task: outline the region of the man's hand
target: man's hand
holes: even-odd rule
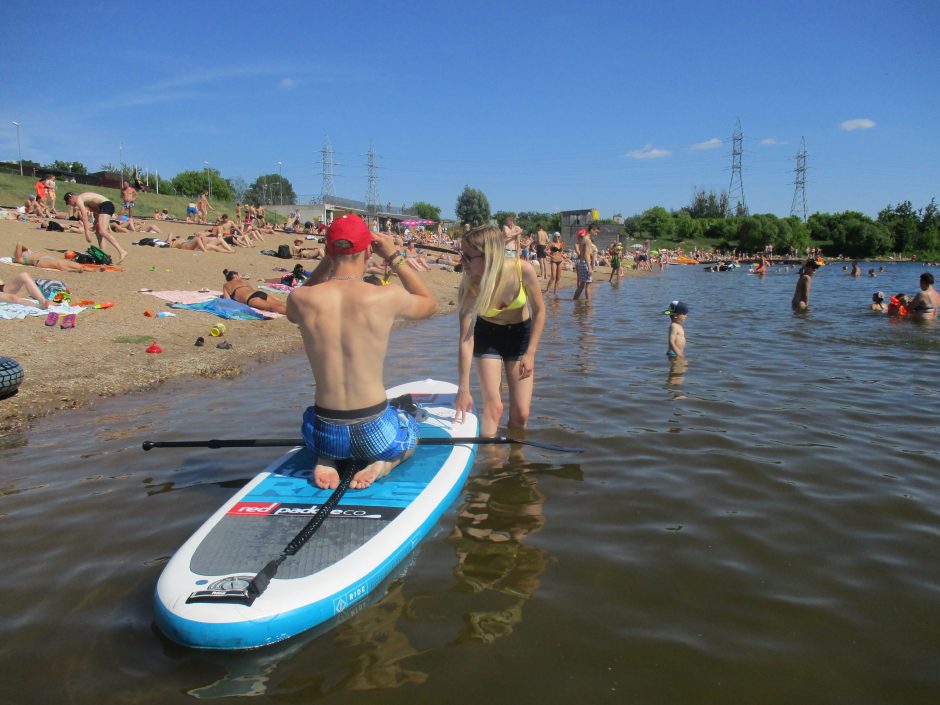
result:
[[[377,233],[372,232],[373,239],[372,247],[372,251],[387,260],[397,253],[397,247],[391,234]]]

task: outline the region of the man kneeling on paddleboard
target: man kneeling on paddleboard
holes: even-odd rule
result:
[[[326,253],[306,284],[293,290],[287,300],[287,318],[299,326],[316,384],[315,406],[308,408],[303,415],[302,433],[308,447],[317,457],[314,473],[315,485],[328,490],[340,485],[336,460],[351,459],[369,464],[354,475],[349,487],[363,490],[411,455],[417,443],[417,423],[410,414],[390,407],[386,399],[383,372],[390,331],[396,317],[417,321],[434,315],[438,303],[415,269],[402,265],[406,258],[397,250],[392,237],[371,233],[360,216],[348,215],[336,219],[327,230]],[[371,251],[385,258],[392,271],[397,273],[404,288],[394,286],[378,287],[363,281]]]

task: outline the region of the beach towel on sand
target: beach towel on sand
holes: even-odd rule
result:
[[[222,292],[218,291],[199,292],[195,291],[175,290],[165,290],[167,291],[144,292],[169,302],[189,304],[206,302],[218,297],[222,297]]]
[[[204,311],[226,319],[245,320],[263,320],[267,317],[249,306],[230,299],[219,299],[204,302],[188,304],[172,303],[171,308]]]
[[[0,304],[0,320],[22,320],[29,316],[39,317],[40,316],[47,316],[49,312],[55,312],[62,315],[75,314],[85,311],[85,307],[73,306],[66,303],[50,305],[48,309],[44,310],[36,306],[31,306],[4,302]]]

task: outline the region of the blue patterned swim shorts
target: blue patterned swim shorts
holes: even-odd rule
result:
[[[345,412],[342,419],[325,417],[321,418],[316,407],[308,407],[304,413],[301,431],[307,447],[316,455],[336,459],[353,459],[367,461],[392,460],[417,446],[418,424],[414,417],[404,411],[393,408],[386,403],[384,410],[365,410],[365,419],[347,419]],[[327,410],[319,409],[320,414]]]

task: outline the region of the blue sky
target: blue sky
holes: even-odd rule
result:
[[[598,208],[603,216],[633,214],[656,204],[675,209],[687,204],[694,188],[729,188],[732,132],[739,117],[744,133],[743,182],[750,212],[790,213],[796,152],[803,136],[808,150],[807,200],[810,211],[858,210],[869,214],[908,198],[919,208],[940,193],[940,3],[935,0],[887,2],[592,2],[419,2],[145,3],[75,2],[38,11],[35,3],[7,0],[0,6],[0,21],[11,30],[0,44],[0,73],[5,95],[0,104],[0,160],[17,159],[15,120],[20,123],[23,158],[80,160],[92,169],[120,157],[167,176],[208,163],[227,177],[254,178],[281,169],[299,194],[319,194],[321,185],[320,151],[327,136],[334,150],[336,194],[364,200],[367,190],[366,152],[375,142],[381,202],[430,201],[449,215],[466,183],[485,192],[494,211]]]

